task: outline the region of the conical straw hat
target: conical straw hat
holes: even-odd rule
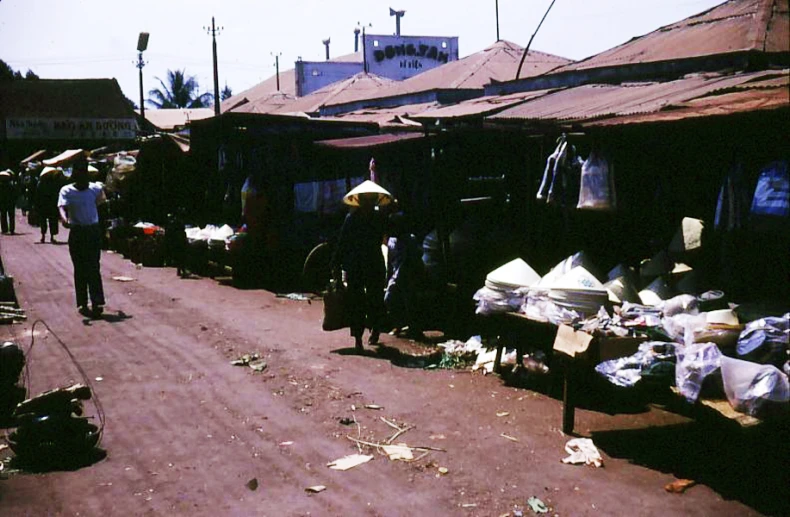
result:
[[[540,280],[540,276],[521,258],[518,258],[501,266],[488,274],[486,278],[489,282],[510,286],[514,286],[529,287],[535,284]]]
[[[366,195],[375,196],[375,205],[388,205],[392,200],[392,196],[387,190],[370,180],[367,180],[362,183],[350,191],[344,196],[343,201],[346,205],[353,206],[359,206],[359,197],[362,195]]]
[[[42,169],[40,176],[41,177],[51,173],[55,173],[61,171],[61,169],[57,167],[53,167],[47,166]]]

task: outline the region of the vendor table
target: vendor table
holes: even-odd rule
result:
[[[509,335],[533,333],[540,333],[541,338],[529,341],[532,346],[545,349],[549,348],[564,361],[562,397],[563,401],[562,431],[566,434],[572,434],[574,429],[578,386],[580,376],[589,373],[599,362],[631,355],[637,351],[640,343],[647,341],[647,337],[595,337],[583,331],[575,330],[567,325],[555,325],[549,322],[542,322],[531,319],[520,313],[500,313],[489,317],[488,334],[494,334],[493,328],[497,328],[497,334],[503,336],[498,340],[494,371],[500,373],[503,348],[515,348],[517,352],[517,364],[521,364],[523,353],[523,341],[516,339],[507,339]],[[735,422],[742,427],[749,427],[761,423],[760,419],[734,411],[726,400],[713,400],[701,399],[696,405],[690,405],[673,389],[681,408],[695,412],[706,411],[718,417],[724,417]]]

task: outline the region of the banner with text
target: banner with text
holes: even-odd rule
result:
[[[6,138],[11,139],[28,139],[85,140],[127,140],[136,138],[138,127],[136,119],[99,119],[55,118],[8,118],[6,122]]]

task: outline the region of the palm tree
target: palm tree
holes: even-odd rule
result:
[[[156,88],[149,91],[149,97],[146,101],[148,104],[158,109],[175,108],[194,108],[209,107],[213,101],[213,95],[207,92],[200,94],[197,79],[193,76],[186,75],[185,70],[168,70],[167,77],[167,84],[158,77],[155,78],[160,82],[161,88]]]

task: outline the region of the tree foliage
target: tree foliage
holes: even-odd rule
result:
[[[0,59],[0,81],[28,80],[34,80],[39,79],[39,76],[35,74],[32,70],[28,69],[24,77],[20,71],[14,71],[11,66],[4,61]]]
[[[166,82],[161,79],[156,77],[160,84],[160,88],[154,88],[149,91],[149,97],[146,101],[149,105],[158,109],[187,108],[194,108],[209,107],[213,101],[213,95],[209,93],[199,93],[199,85],[197,79],[193,76],[187,75],[184,70],[168,70]]]
[[[232,89],[226,84],[222,90],[220,96],[221,100],[225,100],[229,98],[233,95]]]

